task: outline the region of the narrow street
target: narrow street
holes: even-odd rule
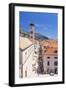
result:
[[[34,59],[35,63],[33,65],[33,72],[36,72],[33,74],[39,75],[39,76],[43,74],[44,72],[43,64],[42,53],[42,47],[40,43],[40,41],[38,46],[37,44],[36,47],[34,54]],[[39,46],[39,49],[38,47]],[[37,49],[37,50],[36,51],[36,49]]]
[[[43,74],[44,72],[43,64],[42,53],[42,48],[40,43],[39,53],[38,60],[38,64],[37,73],[39,74]]]

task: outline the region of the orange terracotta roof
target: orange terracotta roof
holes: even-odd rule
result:
[[[44,40],[41,42],[42,46],[53,47],[58,47],[58,43],[57,40]]]
[[[43,49],[43,54],[57,54],[58,52],[58,50],[59,49],[50,47],[48,48],[44,50]]]
[[[47,55],[48,54],[57,54],[58,52],[58,44],[57,40],[44,40],[41,42],[42,46],[42,54],[46,55],[45,54]]]

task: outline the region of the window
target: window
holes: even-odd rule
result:
[[[46,52],[46,50],[43,51]]]
[[[36,54],[37,54],[36,50],[35,53]]]
[[[49,60],[47,63],[48,67],[50,64]]]
[[[33,32],[34,31],[31,31],[31,35]]]
[[[31,38],[33,38],[32,35]]]
[[[57,50],[55,50],[54,53],[57,53]]]
[[[46,48],[46,46],[43,47]]]
[[[55,70],[55,74],[58,74],[58,71],[56,67]]]
[[[58,57],[53,57],[56,59],[58,59]]]
[[[27,70],[25,70],[25,77],[27,77]]]
[[[42,60],[42,57],[37,58],[40,60]]]
[[[48,67],[47,72],[48,75],[50,71]]]
[[[55,60],[54,65],[57,66],[58,64],[57,60],[56,62]]]
[[[50,59],[50,57],[46,57],[49,59]]]

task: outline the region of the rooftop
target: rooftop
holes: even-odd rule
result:
[[[54,55],[52,54],[57,55],[58,51],[58,44],[57,40],[44,40],[41,42],[42,46],[42,51],[43,55],[47,54],[45,55],[49,54]]]
[[[44,56],[46,54],[47,55],[48,54],[52,54],[53,56],[53,54],[56,55],[57,55],[58,51],[57,48],[51,47],[47,48],[43,51]]]
[[[34,40],[34,44],[39,44],[39,41],[35,39]],[[29,38],[29,39],[33,44],[33,39]]]
[[[20,35],[19,40],[20,38],[19,44],[19,48],[24,49],[30,46],[31,44],[32,46],[32,42],[27,38],[25,37],[21,37]]]

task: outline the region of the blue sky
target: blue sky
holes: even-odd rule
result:
[[[20,24],[20,28],[22,28],[22,30],[27,31],[29,31],[29,24],[31,23],[35,24],[35,29],[36,27],[35,31],[39,33],[52,39],[57,39],[58,25],[58,17],[57,13],[47,13],[43,12],[45,13],[30,12],[20,12],[19,16],[20,18],[20,22],[19,20]]]

